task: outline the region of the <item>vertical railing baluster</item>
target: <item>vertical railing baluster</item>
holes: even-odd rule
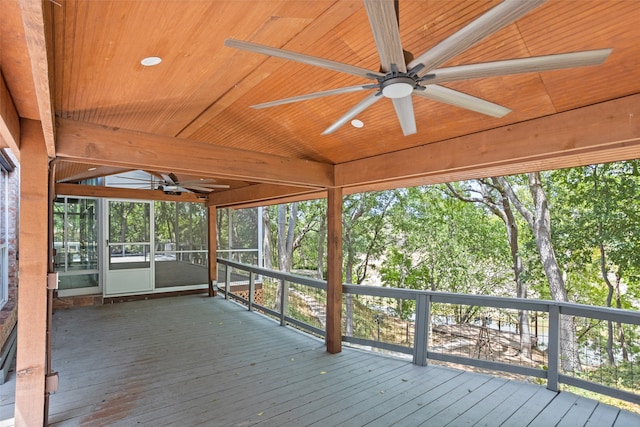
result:
[[[549,341],[548,348],[548,359],[547,363],[548,368],[547,375],[547,389],[554,391],[559,391],[558,382],[560,354],[560,338],[561,334],[560,313],[558,305],[549,305],[549,314],[548,337]]]
[[[427,352],[428,330],[428,326],[430,311],[430,299],[427,294],[419,293],[416,299],[416,319],[414,337],[414,352],[413,363],[417,365],[423,366],[427,365]]]
[[[255,279],[254,274],[253,272],[249,272],[249,294],[248,309],[249,311],[253,311],[253,306],[255,299]]]

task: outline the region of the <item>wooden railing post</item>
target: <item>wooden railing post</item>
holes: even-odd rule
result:
[[[547,377],[547,389],[554,391],[559,391],[559,377],[560,339],[561,334],[560,331],[561,324],[560,319],[559,305],[549,305],[548,346],[548,359],[547,364],[548,368]]]
[[[419,294],[416,299],[416,314],[414,338],[414,346],[413,363],[422,366],[427,366],[427,351],[430,315],[430,296],[427,294]]]

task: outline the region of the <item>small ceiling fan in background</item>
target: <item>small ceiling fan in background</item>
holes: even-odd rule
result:
[[[190,192],[200,194],[207,194],[217,189],[228,189],[230,185],[221,184],[217,184],[215,180],[211,179],[199,179],[180,181],[176,175],[172,173],[164,174],[160,174],[163,181],[158,185],[157,189],[162,190],[165,194],[178,195],[184,192]]]
[[[381,71],[375,71],[339,62],[249,42],[232,39],[225,40],[226,46],[299,62],[349,74],[376,81],[375,83],[345,87],[278,100],[251,106],[256,109],[270,107],[327,96],[366,90],[375,90],[352,108],[325,130],[323,134],[331,134],[383,97],[391,100],[404,135],[408,136],[417,132],[412,95],[427,98],[498,118],[508,114],[511,110],[503,106],[439,85],[446,82],[531,72],[536,72],[601,64],[608,58],[613,49],[601,49],[439,68],[442,64],[473,46],[481,40],[510,24],[542,4],[547,0],[505,0],[433,47],[414,59],[410,53],[403,50],[399,34],[397,0],[363,0],[381,62]]]
[[[189,177],[190,179],[180,180],[176,174],[172,173],[160,173],[152,171],[148,171],[136,170],[113,175],[107,177],[107,185],[116,187],[140,189],[150,189],[163,191],[165,194],[174,195],[179,195],[184,192],[197,193],[195,194],[205,195],[217,189],[227,189],[231,187],[226,184],[219,184],[215,179],[205,178],[198,179]]]

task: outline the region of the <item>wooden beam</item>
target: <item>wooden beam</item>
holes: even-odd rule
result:
[[[327,190],[308,193],[297,195],[266,200],[243,203],[240,202],[236,204],[227,206],[233,209],[245,209],[258,207],[273,206],[273,205],[290,203],[327,198]]]
[[[123,169],[118,167],[102,166],[98,166],[100,167],[92,168],[94,170],[86,170],[64,178],[57,180],[57,182],[62,183],[70,183],[88,180],[90,179],[103,177],[116,174],[123,173],[131,171],[131,169]]]
[[[32,77],[34,82],[38,104],[40,119],[48,156],[52,158],[55,157],[55,134],[52,90],[49,64],[53,62],[49,55],[52,54],[52,50],[47,48],[47,44],[50,39],[52,24],[52,14],[50,9],[53,3],[40,0],[19,0],[27,45],[31,62]]]
[[[209,296],[211,297],[215,296],[215,292],[213,286],[217,279],[217,208],[214,206],[208,206],[208,252],[209,268],[208,272]]]
[[[279,199],[311,193],[318,192],[317,189],[311,189],[307,187],[303,187],[269,184],[256,184],[252,185],[230,190],[215,192],[210,195],[208,205],[214,205],[218,207],[229,207],[241,203],[245,204],[250,203],[268,203],[272,199]]]
[[[365,190],[396,188],[402,185],[432,184],[487,176],[506,175],[636,158],[640,157],[640,94],[630,96],[483,132],[359,160],[336,165],[336,186],[355,186]]]
[[[343,281],[342,260],[342,206],[343,200],[341,188],[332,188],[328,190],[327,213],[327,296],[326,319],[326,344],[328,353],[336,353],[341,352],[342,337],[341,328],[342,288]]]
[[[16,375],[15,424],[21,426],[42,426],[44,421],[47,305],[48,227],[48,158],[41,126],[39,122],[23,120],[21,132],[22,136],[21,142],[22,160],[20,170],[20,186],[19,273],[20,283],[18,289],[18,326]]]
[[[57,156],[65,160],[103,165],[118,166],[125,168],[149,170],[161,170],[198,175],[209,175],[213,172],[220,177],[249,181],[318,187],[325,187],[333,185],[333,165],[324,163],[285,157],[163,136],[63,119],[57,119]]]
[[[0,71],[0,142],[3,143],[3,147],[10,148],[19,162],[20,158],[20,153],[19,149],[20,139],[20,126],[19,117],[15,105],[6,85],[4,78]]]
[[[57,195],[76,196],[129,199],[146,200],[172,201],[183,202],[204,203],[208,197],[186,192],[179,195],[169,195],[160,190],[152,190],[132,189],[74,184],[59,183],[55,185],[55,191]]]

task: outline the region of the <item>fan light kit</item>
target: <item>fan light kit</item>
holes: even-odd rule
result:
[[[455,81],[595,65],[603,63],[611,53],[613,49],[601,49],[439,68],[443,64],[541,5],[547,0],[505,0],[414,59],[410,55],[406,56],[401,44],[397,13],[393,0],[363,0],[381,63],[380,72],[348,64],[249,42],[232,39],[225,40],[225,46],[276,57],[341,72],[378,82],[334,89],[253,105],[252,108],[267,108],[322,97],[373,89],[377,91],[370,94],[352,108],[325,130],[323,134],[331,134],[382,98],[391,99],[404,136],[417,133],[416,120],[414,115],[412,95],[430,99],[498,118],[506,116],[511,110],[503,106],[439,85]]]
[[[403,98],[409,96],[413,92],[414,86],[414,81],[407,77],[397,77],[384,81],[380,85],[382,95],[387,98],[394,99]]]

